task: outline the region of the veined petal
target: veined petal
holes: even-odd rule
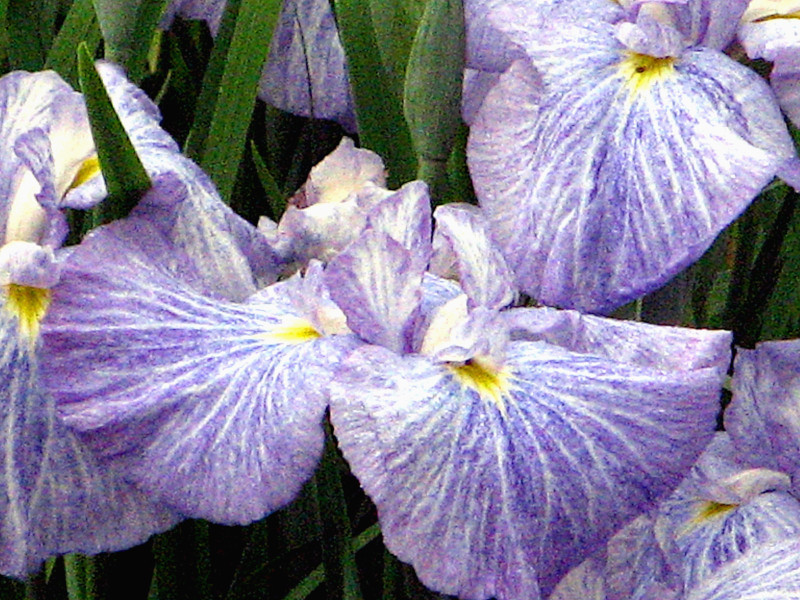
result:
[[[86,112],[82,97],[52,71],[33,73],[18,71],[6,75],[0,79],[0,191],[0,243],[16,240],[59,246],[64,229],[48,221],[54,217],[53,211],[62,204],[62,197],[71,184],[82,163],[94,153]],[[94,196],[91,201],[96,203],[102,196]]]
[[[660,504],[655,525],[656,534],[674,564],[679,565],[685,590],[690,590],[703,582],[724,565],[760,545],[795,538],[800,532],[800,503],[786,491],[790,485],[788,476],[764,469],[751,469],[744,465],[748,457],[739,458],[726,432],[719,432],[700,458],[689,475],[668,499]]]
[[[121,232],[137,223],[129,218],[98,230],[70,255],[43,327],[44,355],[43,379],[57,401],[64,421],[138,487],[185,514],[224,523],[248,523],[291,501],[315,468],[323,445],[322,417],[327,403],[326,385],[343,353],[354,341],[353,337],[324,338],[293,306],[291,281],[237,304],[204,296],[170,274],[170,269],[154,262]],[[181,253],[173,248],[174,260],[181,264]],[[152,232],[143,227],[144,238],[153,239]]]
[[[513,276],[498,248],[489,237],[484,225],[484,215],[480,209],[471,205],[459,203],[452,203],[437,208],[434,214],[436,221],[436,228],[434,238],[434,247],[439,249],[439,254],[452,255],[457,267],[459,279],[473,306],[481,306],[498,309],[506,306],[514,300],[516,290],[513,285]]]
[[[546,304],[604,313],[661,285],[703,253],[723,228],[740,213],[785,162],[795,151],[771,92],[758,75],[714,50],[689,50],[677,59],[661,59],[625,54],[609,27],[577,28],[563,25],[539,33],[540,48],[527,50],[544,80],[545,93],[535,83],[534,67],[526,61],[515,62],[487,96],[472,126],[467,154],[475,188],[492,230],[522,289]]]
[[[338,121],[347,132],[357,132],[354,104],[350,89],[344,50],[340,41],[333,12],[328,0],[290,0],[284,3],[271,43],[270,51],[259,86],[259,97],[266,102],[283,110],[303,116]]]
[[[687,600],[800,600],[800,542],[793,540],[786,540],[778,543],[760,546],[722,568],[687,595]]]
[[[720,50],[724,50],[734,39],[740,18],[747,8],[749,0],[689,0],[688,2],[672,4],[666,7],[676,26],[681,32],[686,40],[692,44]]]
[[[718,373],[720,386],[729,366],[731,354],[732,335],[729,331],[682,328],[619,320],[548,308],[528,308],[505,311],[512,333],[512,338],[534,341],[543,341],[578,353],[599,356],[623,363],[661,370],[678,372],[709,368],[713,369]]]
[[[385,233],[370,229],[329,263],[325,278],[332,298],[346,315],[349,327],[365,341],[384,346],[400,353],[411,351],[413,337],[420,315],[420,308],[422,279],[426,264],[417,253],[404,247]]]
[[[477,385],[469,385],[448,366],[417,356],[399,356],[383,348],[365,346],[352,353],[332,385],[331,416],[342,451],[365,490],[377,505],[385,543],[400,559],[412,563],[424,584],[437,590],[467,598],[534,598],[549,593],[563,575],[602,545],[622,524],[648,508],[677,485],[713,433],[720,381],[714,368],[679,374],[623,365],[610,360],[568,352],[543,343],[517,342],[508,345],[503,373],[497,373],[499,400]]]
[[[798,490],[798,476],[800,472],[800,404],[796,390],[800,384],[800,339],[760,343],[755,350],[739,349],[734,366],[733,399],[725,414],[725,426],[733,442],[741,454],[748,457],[752,464],[788,473],[793,477],[794,491]]]
[[[120,550],[144,542],[151,534],[168,529],[179,517],[123,481],[116,471],[101,463],[57,418],[54,399],[40,388],[38,374],[38,355],[33,345],[20,341],[15,320],[4,305],[0,306],[0,416],[3,438],[0,456],[0,573],[22,578],[39,568],[42,561],[53,555],[71,552],[95,553]]]

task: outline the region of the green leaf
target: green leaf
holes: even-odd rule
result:
[[[264,159],[260,154],[256,146],[255,142],[251,142],[251,152],[258,177],[264,191],[273,219],[278,220],[285,210],[287,202],[285,197],[281,192],[274,178],[270,172]]]
[[[322,552],[325,577],[326,597],[332,600],[340,598],[344,600],[360,600],[361,594],[358,573],[352,541],[352,531],[341,480],[341,461],[336,448],[330,423],[326,421],[326,445],[320,465],[314,477],[317,490],[322,532]]]
[[[85,98],[92,132],[101,168],[108,192],[110,196],[96,208],[96,224],[102,224],[126,216],[136,204],[143,193],[151,187],[151,182],[116,113],[102,81],[94,66],[93,61],[85,44],[81,44],[78,53],[78,65],[80,86]]]
[[[369,4],[377,42],[385,70],[386,80],[391,82],[391,87],[398,100],[402,101],[406,70],[414,38],[425,7],[425,0],[369,0]]]
[[[155,571],[154,582],[159,600],[211,600],[213,596],[211,582],[211,559],[208,523],[197,520],[186,520],[168,532],[155,536],[153,546],[153,554],[155,561]]]
[[[86,42],[89,53],[93,55],[99,44],[101,36],[93,5],[92,0],[76,0],[70,9],[54,42],[47,55],[45,67],[56,71],[75,88],[79,86],[77,67],[77,46],[82,42]]]
[[[169,0],[93,0],[96,12],[105,43],[105,57],[123,66],[126,70],[130,79],[135,82],[140,82],[146,71],[148,52],[154,33]]]
[[[315,589],[325,581],[325,569],[324,565],[319,565],[294,588],[289,594],[284,597],[284,600],[302,600],[309,596]],[[380,535],[380,528],[378,523],[375,523],[357,536],[351,541],[352,547],[352,551],[356,552],[362,549],[369,543],[377,539]]]
[[[447,162],[452,150],[454,140],[461,124],[460,114],[461,92],[465,55],[464,15],[461,0],[429,0],[415,37],[406,72],[404,92],[404,111],[419,163],[417,176],[429,183],[434,200],[441,200],[446,190],[447,182]]]
[[[98,586],[98,569],[97,560],[95,557],[76,554],[66,554],[64,558],[67,592],[69,600],[100,600],[101,596]]]
[[[365,10],[365,3],[361,0],[333,0],[341,39],[346,54],[351,88],[354,96],[359,135],[360,145],[374,151],[382,157],[387,167],[389,187],[397,187],[415,178],[417,163],[401,104],[392,90],[391,76],[387,75],[378,45],[369,10]]]
[[[244,154],[248,129],[255,104],[259,81],[280,7],[278,0],[241,0],[231,29],[221,31],[214,49],[203,85],[200,106],[206,106],[195,117],[198,126],[193,126],[187,144],[187,151],[213,179],[223,200],[230,202],[240,163]],[[222,28],[229,28],[230,19],[233,15],[226,10]]]
[[[8,0],[6,18],[7,30],[11,36],[7,48],[9,64],[12,69],[22,69],[32,71],[42,70],[44,64],[47,50],[50,46],[53,37],[57,10],[56,0]]]
[[[9,0],[0,0],[0,69],[5,72],[7,60],[8,62],[9,41],[7,19]]]

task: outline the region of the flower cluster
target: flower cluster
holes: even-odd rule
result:
[[[52,72],[14,72],[0,78],[0,422],[0,573],[24,578],[49,556],[71,552],[97,553],[131,547],[189,517],[224,524],[249,524],[290,503],[313,474],[324,450],[326,418],[353,474],[374,503],[385,545],[431,589],[471,600],[800,598],[800,430],[796,407],[800,352],[796,342],[775,342],[739,352],[734,366],[733,400],[717,433],[721,391],[731,362],[731,332],[654,325],[599,316],[658,287],[694,261],[775,176],[800,187],[800,162],[781,113],[796,119],[798,40],[772,31],[798,12],[777,2],[554,0],[468,0],[464,118],[471,124],[467,158],[480,206],[455,202],[433,209],[428,185],[420,179],[389,190],[382,158],[347,139],[314,168],[277,223],[265,217],[254,227],[223,204],[210,180],[161,128],[158,107],[112,63],[97,64],[112,103],[153,185],[128,216],[92,230],[80,243],[66,247],[66,209],[89,209],[107,195],[83,97]],[[343,56],[328,2],[286,2],[260,88],[279,107],[341,121],[350,132],[357,129]],[[737,35],[748,54],[773,61],[772,86],[723,52]],[[167,14],[209,18],[215,32],[224,3],[175,2]],[[308,43],[331,49],[324,62],[307,61]]]

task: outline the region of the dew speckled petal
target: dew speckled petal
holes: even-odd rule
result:
[[[800,542],[793,540],[787,540],[778,543],[761,546],[747,553],[739,559],[728,564],[686,595],[686,600],[800,600]]]
[[[0,459],[0,574],[23,578],[40,568],[41,562],[52,555],[70,552],[94,553],[121,550],[144,542],[150,535],[165,530],[178,521],[178,516],[122,480],[117,472],[100,462],[57,417],[54,399],[41,388],[39,381],[39,356],[34,346],[19,336],[16,320],[4,306],[0,305],[0,410],[0,425],[4,433]]]
[[[797,477],[800,472],[800,404],[796,391],[800,385],[800,339],[759,343],[754,350],[739,349],[734,365],[733,396],[731,403],[725,413],[725,427],[738,451],[749,459],[753,465],[781,471],[792,475],[794,480],[794,492],[798,491]]]
[[[485,217],[480,209],[471,205],[460,203],[451,203],[437,208],[434,214],[436,221],[436,228],[434,238],[434,246],[439,246],[443,252],[452,253],[457,268],[459,280],[474,306],[481,306],[498,309],[506,306],[514,300],[516,290],[513,284],[513,276],[498,248],[490,238],[484,226]]]
[[[370,229],[329,263],[325,278],[332,298],[346,315],[349,328],[367,342],[381,345],[400,353],[411,351],[413,335],[420,317],[421,288],[425,265],[417,253],[406,248],[385,233]]]
[[[737,216],[795,152],[772,92],[758,75],[713,49],[689,49],[676,59],[653,59],[628,53],[614,37],[611,26],[578,27],[543,28],[536,34],[537,48],[526,48],[532,62],[516,61],[486,97],[469,133],[468,160],[476,192],[490,223],[490,227],[522,289],[545,304],[604,313],[664,284],[700,256],[725,226]],[[544,92],[535,84],[537,72],[543,74]]]
[[[650,507],[677,485],[713,434],[720,390],[720,375],[712,368],[677,374],[617,363],[611,360],[572,353],[543,343],[511,342],[501,374],[469,384],[455,369],[418,356],[399,356],[383,348],[365,346],[352,353],[332,385],[331,416],[339,444],[354,473],[377,506],[385,543],[401,560],[411,563],[426,586],[465,598],[530,598],[549,593],[561,577],[602,545],[624,523]]]
[[[157,242],[158,234],[144,223],[129,218],[96,231],[70,255],[43,326],[44,353],[43,380],[56,399],[65,424],[81,433],[81,439],[149,494],[187,515],[223,523],[242,524],[258,519],[292,500],[315,467],[323,445],[322,417],[327,403],[325,388],[335,366],[353,337],[323,338],[291,304],[291,282],[281,283],[240,303],[205,297],[151,258],[159,252],[172,252],[175,264],[190,263],[165,241],[149,253],[136,251],[135,236]]]

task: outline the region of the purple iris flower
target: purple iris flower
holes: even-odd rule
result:
[[[322,421],[327,404],[327,385],[344,353],[358,341],[349,332],[343,314],[328,297],[319,262],[310,261],[303,273],[276,283],[280,260],[263,235],[224,206],[209,180],[194,163],[178,155],[170,164],[165,149],[143,160],[155,184],[128,217],[94,231],[69,254],[53,292],[52,306],[42,324],[43,353],[42,380],[57,402],[62,421],[108,466],[150,497],[183,515],[229,524],[247,524],[290,502],[316,467],[324,441]]]
[[[700,256],[717,236],[776,174],[797,187],[799,183],[796,153],[770,86],[755,73],[720,52],[731,40],[746,1],[635,2],[627,8],[608,2],[609,10],[575,19],[573,2],[491,2],[485,19],[524,55],[515,58],[481,102],[468,99],[474,111],[467,156],[476,192],[490,222],[491,232],[514,272],[519,288],[545,304],[605,313],[660,286]]]
[[[0,573],[20,578],[37,569],[48,556],[69,552],[93,553],[130,547],[173,525],[179,516],[126,483],[116,472],[105,467],[79,439],[57,419],[55,400],[41,385],[40,376],[43,360],[40,336],[41,320],[59,302],[53,298],[68,251],[59,249],[67,230],[62,208],[88,208],[106,195],[82,97],[54,73],[13,72],[0,79],[0,284],[0,422],[3,431],[0,468]],[[140,141],[148,139],[147,115],[127,115],[126,123]]]
[[[345,54],[338,33],[334,16],[328,0],[286,0],[283,4],[259,85],[259,98],[271,105],[296,115],[337,121],[347,132],[353,133],[357,131],[354,103],[350,89]],[[168,28],[175,16],[206,21],[215,36],[225,8],[226,0],[174,0],[168,7],[161,25]]]
[[[796,0],[753,0],[749,5],[747,10],[743,16],[738,36],[750,58],[762,58],[773,63],[770,82],[776,94],[781,107],[796,126],[800,126],[800,18],[800,3]]]
[[[724,598],[731,599],[763,597],[788,598],[800,593],[800,561],[789,553],[797,551],[797,535],[800,528],[800,503],[789,491],[789,477],[784,473],[748,465],[749,457],[739,454],[727,433],[719,432],[680,486],[653,511],[635,520],[613,537],[601,551],[572,571],[559,584],[551,600],[578,600],[582,594],[604,599]],[[780,574],[774,579],[765,579],[762,570]],[[768,591],[774,595],[758,596]],[[745,572],[745,564],[753,573]]]
[[[486,252],[491,243],[476,209],[448,206],[438,209],[436,243],[430,243],[429,205],[409,198],[395,198],[384,203],[357,240],[331,260],[324,275],[333,298],[345,313],[349,327],[369,344],[359,345],[338,368],[331,389],[331,420],[345,459],[377,507],[385,545],[402,560],[413,565],[422,582],[432,589],[470,599],[545,598],[564,574],[592,553],[626,522],[649,508],[678,485],[712,435],[722,376],[728,360],[730,337],[726,332],[693,331],[616,321],[550,309],[508,308],[515,295],[507,264],[499,252]],[[432,259],[438,272],[458,274],[461,286],[426,272]],[[397,214],[415,215],[398,224]]]

